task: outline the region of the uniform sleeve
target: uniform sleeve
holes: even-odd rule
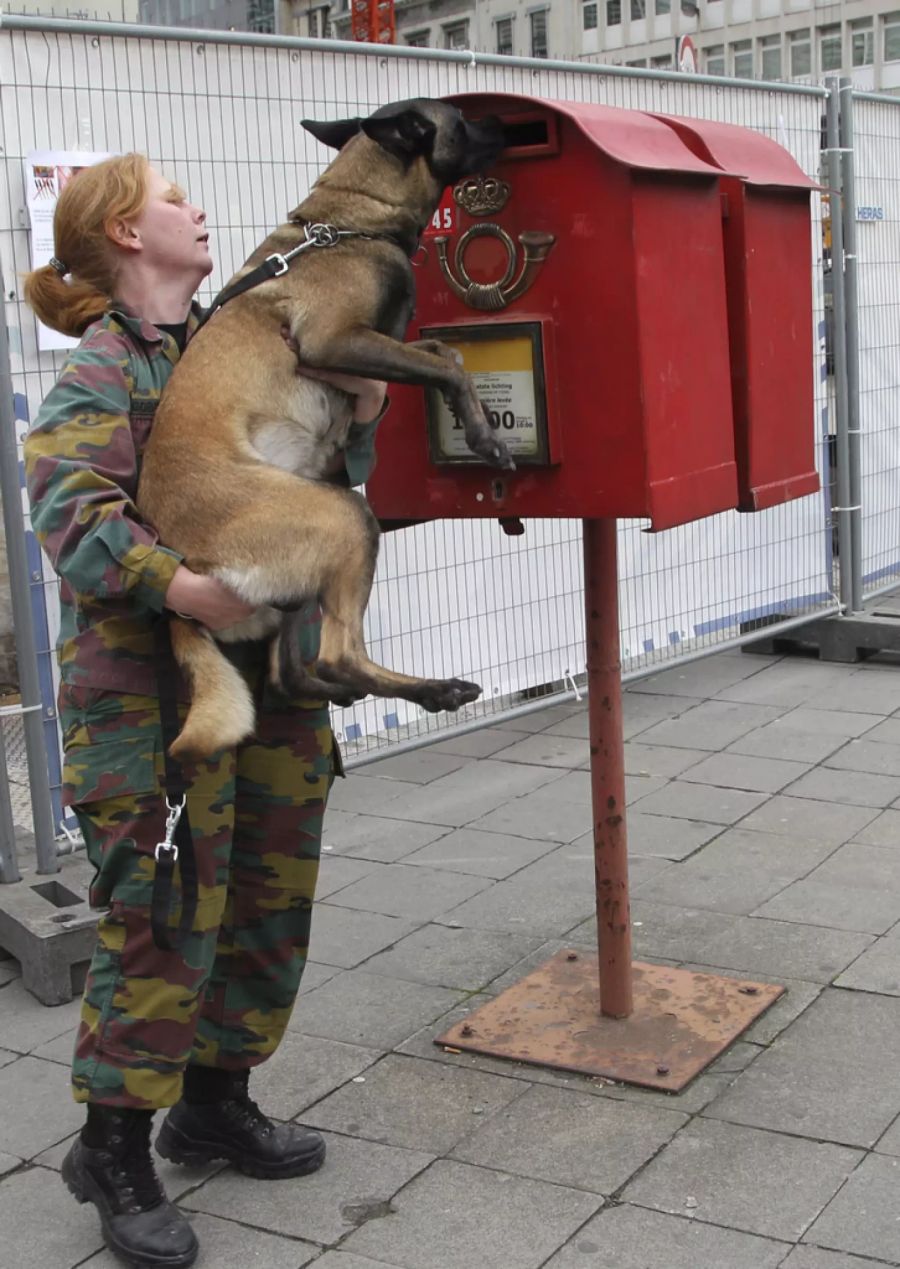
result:
[[[163,609],[165,593],[182,557],[159,545],[156,533],[142,519],[133,501],[137,489],[138,459],[131,427],[127,353],[102,336],[74,350],[44,403],[24,446],[26,477],[34,530],[56,571],[77,594],[92,599],[119,598],[131,594],[137,602],[159,612]]]

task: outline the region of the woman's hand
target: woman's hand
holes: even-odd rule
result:
[[[223,584],[211,576],[194,573],[184,565],[179,565],[167,589],[165,599],[166,607],[181,615],[195,619],[213,631],[227,628],[251,617],[256,610],[254,606],[248,605]]]

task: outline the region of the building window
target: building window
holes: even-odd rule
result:
[[[630,12],[631,20],[635,21],[644,19],[646,15],[646,9],[645,0],[630,0]]]
[[[607,26],[615,26],[621,24],[622,16],[622,9],[621,0],[607,0],[606,7],[606,22]]]
[[[837,24],[832,26],[822,27],[819,32],[820,50],[820,65],[823,72],[838,70],[842,67],[841,26]]]
[[[811,45],[810,34],[808,30],[791,32],[789,36],[790,56],[790,73],[792,78],[807,76],[811,75],[812,68],[811,63]]]
[[[900,60],[900,11],[884,15],[884,62]]]
[[[782,60],[781,39],[780,35],[765,36],[760,40],[761,58],[761,68],[762,78],[766,80],[780,80],[782,73]]]
[[[548,10],[542,10],[530,13],[531,36],[531,56],[538,58],[548,58],[548,33],[547,29],[548,15]]]
[[[655,13],[658,15],[663,15],[671,13],[671,0],[655,0]]]
[[[596,2],[592,2],[584,4],[582,10],[584,30],[592,30],[598,28],[598,7]]]
[[[874,65],[874,31],[872,18],[851,22],[852,66],[857,67]]]
[[[406,45],[412,47],[429,47],[429,30],[422,30],[409,33],[405,37]]]
[[[731,46],[733,59],[733,73],[735,77],[748,79],[753,77],[753,53],[751,40],[742,40],[736,42]]]
[[[705,70],[708,75],[712,75],[725,76],[725,49],[724,45],[716,45],[707,47],[704,54],[705,64]]]
[[[628,67],[639,68],[647,68],[647,62],[646,57],[634,60],[626,61],[625,65]]]
[[[651,58],[650,63],[651,69],[661,70],[666,69],[671,69],[673,65],[673,59],[671,54],[667,54]]]
[[[468,20],[448,25],[443,28],[444,40],[444,48],[449,49],[468,49]]]
[[[513,51],[513,18],[504,18],[496,20],[496,50],[498,54],[505,55],[511,55]]]

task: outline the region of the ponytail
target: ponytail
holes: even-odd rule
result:
[[[24,281],[24,292],[26,301],[43,324],[65,335],[80,337],[89,325],[102,316],[112,297],[91,284],[70,276],[68,283],[53,266],[48,264],[27,274]]]
[[[25,275],[25,299],[43,324],[66,335],[80,337],[91,323],[100,318],[113,298],[117,280],[117,257],[110,229],[115,220],[132,220],[142,212],[148,197],[148,160],[140,154],[128,153],[79,170],[70,177],[60,195],[54,214],[54,262]]]

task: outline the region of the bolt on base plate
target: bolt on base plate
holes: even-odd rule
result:
[[[596,1076],[670,1092],[680,1091],[755,1021],[785,991],[784,987],[640,962],[632,963],[634,1011],[628,1018],[614,1019],[601,1015],[597,956],[563,950],[535,971],[437,1038],[435,1044],[527,1063]]]

